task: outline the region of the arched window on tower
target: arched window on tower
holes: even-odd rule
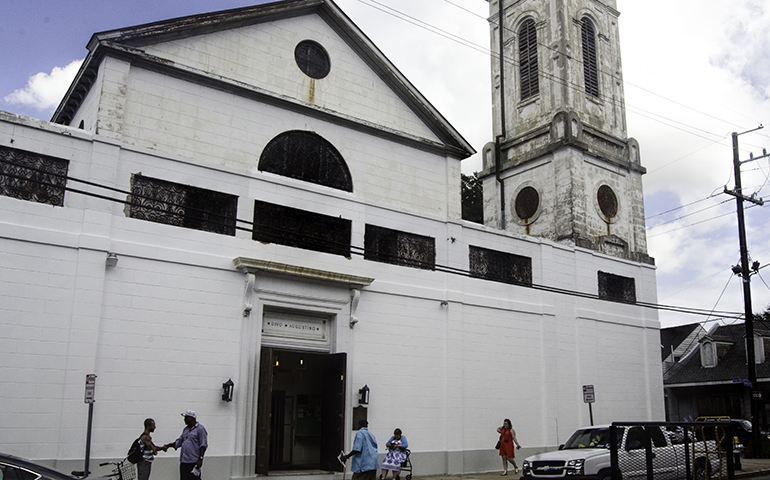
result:
[[[520,84],[521,100],[535,96],[539,93],[538,72],[537,41],[537,34],[534,20],[530,18],[524,21],[520,27],[518,33],[519,49],[519,66]]]
[[[342,156],[332,144],[314,132],[298,130],[293,130],[282,133],[271,140],[267,145],[261,155],[258,166],[259,170],[289,177],[349,192],[354,191],[350,172]]]
[[[585,89],[587,94],[597,97],[599,96],[598,74],[597,61],[596,38],[594,23],[587,17],[583,17],[581,24],[582,49],[583,53],[583,62]]]

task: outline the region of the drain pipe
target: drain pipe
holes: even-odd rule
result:
[[[500,81],[500,118],[501,134],[498,134],[495,139],[495,171],[496,179],[499,185],[500,193],[500,226],[504,231],[506,228],[505,193],[504,182],[501,176],[502,153],[501,144],[506,134],[505,94],[504,69],[504,56],[503,52],[504,44],[504,17],[503,19],[504,10],[503,6],[504,0],[498,0],[499,11],[498,22],[499,44],[499,59]]]

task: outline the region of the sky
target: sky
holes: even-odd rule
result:
[[[738,132],[744,195],[770,198],[770,160],[762,157],[764,148],[770,149],[770,16],[770,3],[765,0],[618,0],[628,135],[637,139],[647,174],[643,176],[649,253],[656,261],[659,304],[740,313],[744,311],[742,279],[730,271],[740,260],[735,198],[723,192],[735,188],[731,133]],[[335,0],[338,5],[465,138],[480,152],[485,143],[492,140],[488,8],[487,0]],[[93,33],[177,17],[251,5],[263,2],[231,0],[186,0],[182,2],[158,0],[102,0],[95,2],[80,0],[6,0],[0,22],[0,110],[49,120],[87,52],[85,46]],[[761,312],[770,306],[770,251],[770,205],[745,209],[748,250],[752,261],[758,261],[760,268],[750,279],[753,312]],[[722,317],[659,311],[662,327],[698,322],[711,326]],[[481,169],[479,154],[462,162],[466,175]]]

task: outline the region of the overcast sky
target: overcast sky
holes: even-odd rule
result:
[[[656,259],[659,304],[743,312],[741,281],[729,268],[740,262],[735,199],[721,192],[734,186],[730,132],[745,132],[767,123],[768,128],[740,136],[741,159],[762,155],[762,148],[770,149],[770,14],[770,3],[765,0],[618,0],[629,137],[639,140],[643,165],[649,170],[644,178],[649,254]],[[487,0],[336,0],[338,4],[408,78],[468,140],[478,152],[492,138],[489,42]],[[7,0],[0,21],[0,109],[48,120],[86,53],[85,46],[92,33],[176,17],[262,3],[258,1],[218,0],[187,0],[183,2],[104,0],[89,2],[82,0]],[[770,265],[769,205],[746,209],[747,238],[751,259]],[[769,197],[770,162],[765,158],[742,165],[744,194]],[[770,305],[770,267],[751,277],[754,312],[761,312]],[[662,326],[708,321],[716,318],[660,311]],[[481,167],[478,155],[464,162],[463,172],[470,174]]]

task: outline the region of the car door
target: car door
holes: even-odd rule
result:
[[[676,458],[663,433],[659,427],[655,426],[644,427],[636,426],[628,429],[623,449],[618,452],[618,462],[624,480],[642,480],[653,477],[657,480],[671,480],[676,478]],[[651,458],[652,470],[652,477],[648,477],[648,451]]]

